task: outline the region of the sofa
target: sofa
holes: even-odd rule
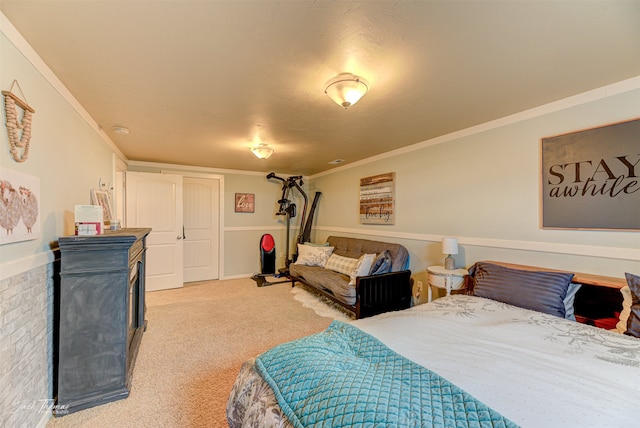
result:
[[[346,237],[330,236],[325,244],[298,244],[298,255],[295,263],[289,264],[289,276],[294,287],[296,282],[304,284],[309,289],[331,300],[353,314],[356,319],[372,316],[380,313],[408,308],[411,304],[412,284],[409,266],[409,254],[406,248],[400,244]]]

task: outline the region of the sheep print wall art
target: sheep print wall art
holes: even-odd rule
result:
[[[40,178],[0,167],[0,239],[0,245],[15,242],[37,239],[40,235]]]

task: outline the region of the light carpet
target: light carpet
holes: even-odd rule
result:
[[[251,278],[195,283],[179,289],[147,293],[147,313],[148,327],[143,337],[134,371],[130,396],[126,399],[51,419],[46,427],[89,427],[94,428],[139,427],[227,427],[225,409],[229,392],[243,362],[278,344],[324,330],[335,319],[344,319],[345,314],[325,304],[301,288],[284,283],[259,288]]]

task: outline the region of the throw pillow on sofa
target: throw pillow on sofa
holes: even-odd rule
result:
[[[375,275],[380,274],[387,273],[391,272],[392,264],[392,260],[390,252],[387,249],[380,254],[376,257],[370,270],[369,275]]]
[[[356,282],[356,277],[364,276],[368,276],[371,269],[373,263],[376,258],[376,254],[375,253],[371,254],[365,254],[360,257],[356,266],[350,274],[350,280],[349,285],[354,286]]]
[[[358,265],[359,259],[352,258],[341,256],[337,254],[331,254],[324,267],[326,269],[332,270],[341,273],[345,275],[350,275]]]
[[[331,255],[335,247],[318,247],[301,244],[297,244],[298,252],[298,256],[295,264],[302,265],[324,267],[327,261]]]
[[[306,245],[314,247],[326,247],[330,246],[329,242],[321,243],[304,242],[303,244]]]

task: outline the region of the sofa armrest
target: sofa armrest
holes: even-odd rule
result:
[[[370,276],[356,277],[356,319],[363,318],[379,314],[384,312],[395,311],[408,308],[410,307],[412,290],[411,281],[411,270],[403,270],[405,271],[394,272]]]

